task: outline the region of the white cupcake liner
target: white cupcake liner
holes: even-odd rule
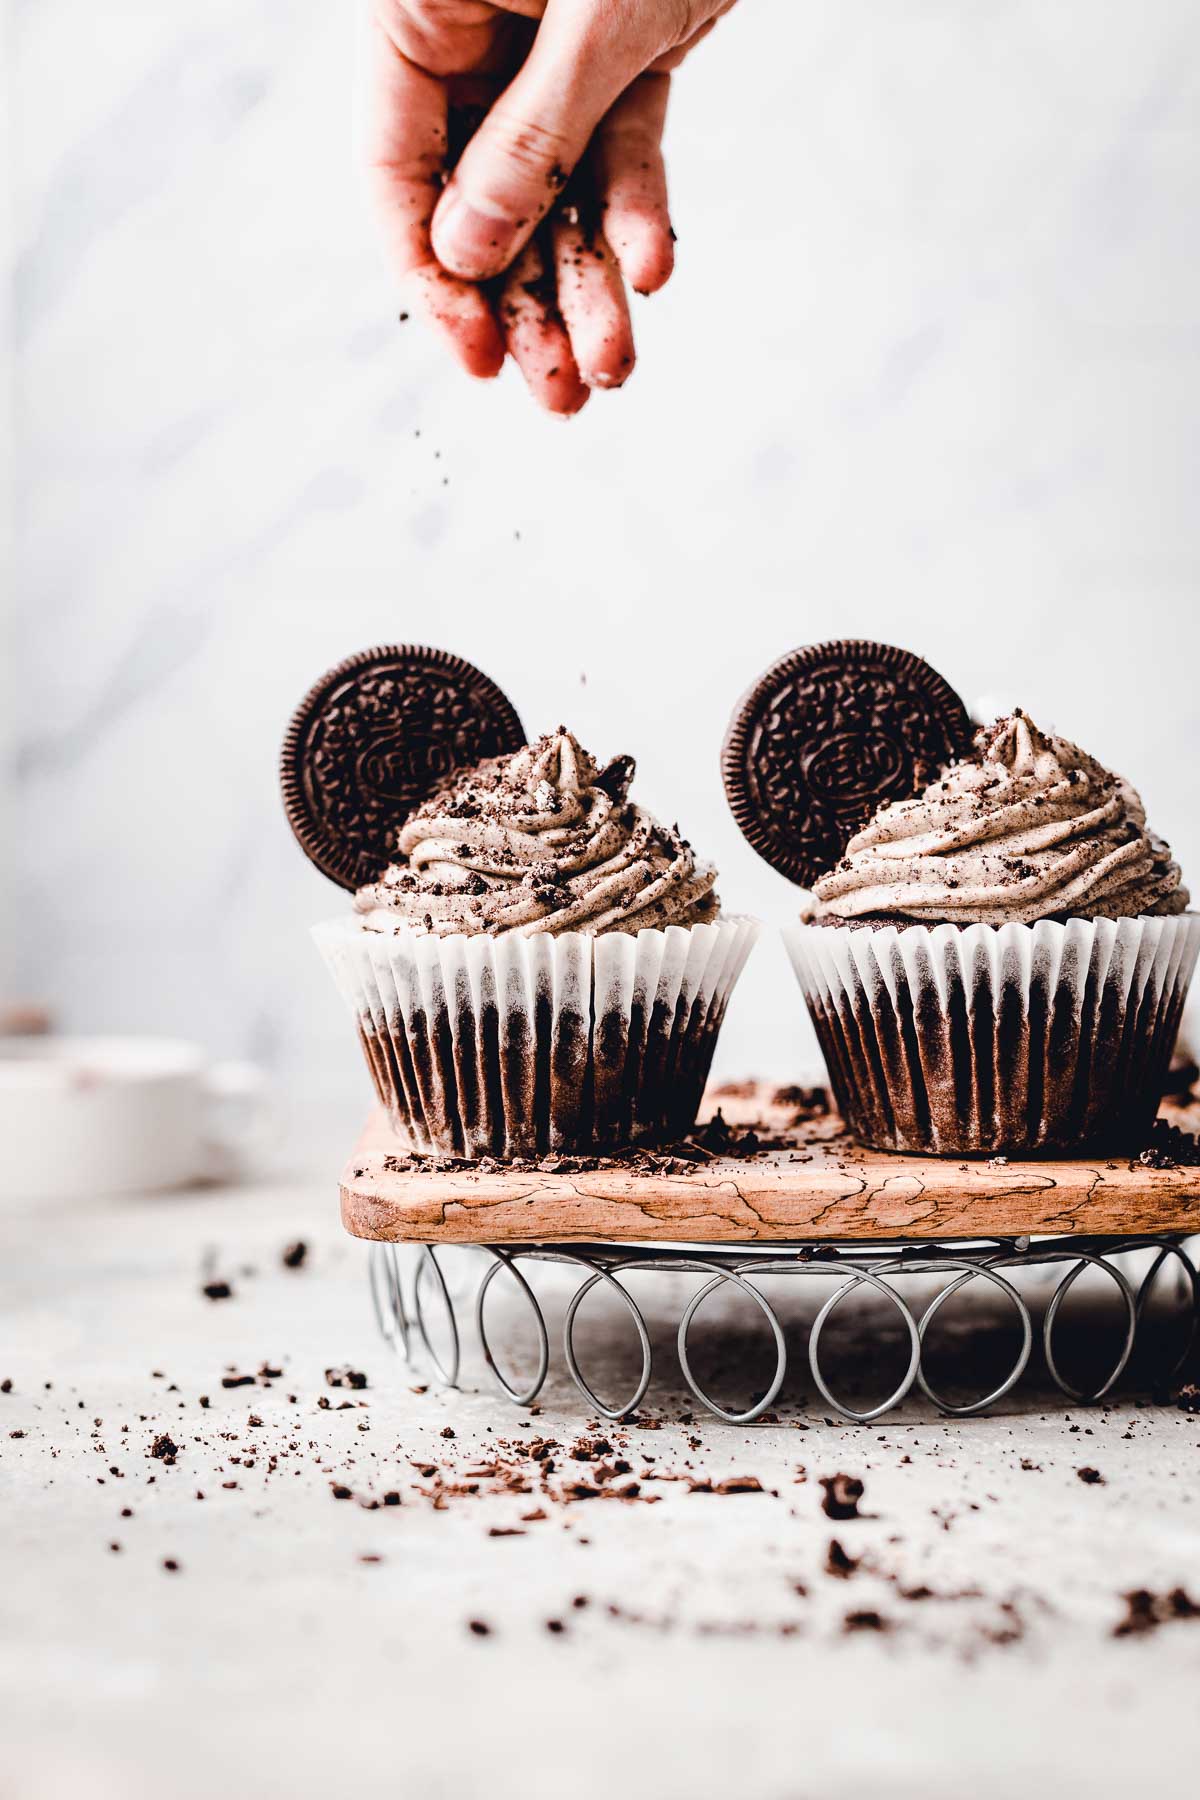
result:
[[[755,920],[731,915],[708,924],[631,933],[438,937],[404,928],[392,934],[369,931],[352,915],[317,926],[313,935],[352,1011],[379,1097],[414,1148],[425,1153],[510,1159],[556,1151],[582,1153],[680,1136],[693,1125],[726,1004],[759,931]]]
[[[912,927],[790,925],[782,933],[823,1050],[838,1107],[856,1138],[875,1147],[946,1154],[1141,1148],[1157,1111],[1200,943],[1200,914],[1024,924]]]

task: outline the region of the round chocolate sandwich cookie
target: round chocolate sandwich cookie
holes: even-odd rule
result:
[[[456,770],[520,748],[527,739],[515,709],[497,685],[466,660],[436,648],[408,645],[375,647],[345,660],[315,683],[294,714],[283,743],[281,773],[284,806],[294,832],[307,856],[330,878],[351,890],[377,879],[391,859],[397,828],[426,797]]]
[[[809,886],[840,859],[848,842],[882,803],[916,795],[949,763],[970,748],[974,731],[965,704],[938,673],[914,654],[890,645],[861,640],[843,640],[799,648],[780,659],[752,687],[736,709],[722,750],[722,774],[729,804],[743,833],[763,858],[797,884]]]

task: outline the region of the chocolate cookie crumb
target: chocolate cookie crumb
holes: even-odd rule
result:
[[[862,1631],[884,1632],[891,1629],[891,1622],[874,1609],[863,1609],[847,1612],[843,1621],[843,1630],[847,1633]]]
[[[1200,1167],[1200,1139],[1161,1118],[1155,1121],[1148,1144],[1130,1166],[1161,1170],[1188,1167]]]
[[[822,1508],[826,1516],[832,1520],[843,1521],[859,1517],[859,1503],[864,1493],[864,1484],[859,1478],[841,1473],[828,1477],[818,1477],[823,1491]]]
[[[1147,1589],[1135,1589],[1122,1596],[1126,1606],[1126,1616],[1114,1626],[1112,1635],[1116,1637],[1146,1634],[1164,1623],[1200,1618],[1200,1604],[1194,1601],[1183,1587],[1179,1586],[1160,1598]]]
[[[362,1390],[368,1387],[367,1374],[347,1367],[327,1368],[324,1373],[326,1384],[333,1388],[349,1388],[355,1390]]]
[[[831,1539],[829,1543],[825,1567],[827,1574],[840,1579],[849,1579],[860,1566],[860,1559],[851,1557],[837,1539]]]

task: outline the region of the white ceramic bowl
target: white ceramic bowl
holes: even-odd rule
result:
[[[0,1037],[0,1199],[100,1196],[178,1187],[224,1171],[256,1123],[262,1096],[261,1074],[248,1064],[209,1064],[201,1048],[181,1040],[127,1037]]]

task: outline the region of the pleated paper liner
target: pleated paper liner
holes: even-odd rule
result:
[[[855,1136],[870,1147],[942,1154],[1139,1149],[1156,1115],[1200,943],[1200,914],[1022,924],[885,928],[796,924],[783,929],[786,945],[815,1025],[840,1113]]]
[[[711,923],[631,933],[436,937],[405,928],[395,934],[367,931],[354,916],[317,926],[313,934],[351,1009],[377,1092],[397,1128],[421,1152],[475,1158],[486,1155],[508,1160],[551,1152],[586,1153],[679,1137],[694,1124],[726,1005],[759,931],[755,920],[730,915]]]

